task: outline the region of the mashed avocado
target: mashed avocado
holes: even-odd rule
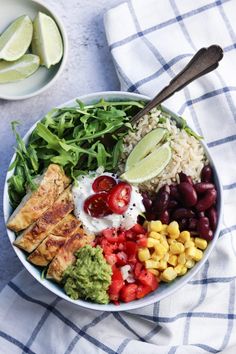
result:
[[[97,303],[106,304],[109,302],[109,297],[107,291],[111,282],[112,269],[103,256],[102,249],[99,247],[94,247],[87,245],[79,249],[75,254],[77,258],[76,263],[65,270],[63,279],[64,283],[64,289],[68,296],[75,300],[79,298],[87,299]]]

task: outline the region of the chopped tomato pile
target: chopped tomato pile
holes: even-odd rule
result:
[[[113,273],[112,278],[112,282],[109,289],[109,297],[112,302],[119,305],[119,301],[128,302],[141,298],[158,288],[158,282],[156,278],[152,273],[145,269],[144,265],[139,261],[137,255],[139,247],[147,247],[147,232],[141,225],[137,224],[128,230],[117,229],[113,228],[109,229],[105,229],[97,239],[96,242],[103,250],[104,256],[109,264],[111,265]],[[127,272],[127,268],[129,269],[128,276],[123,276],[125,267]]]
[[[109,176],[103,175],[95,179],[92,185],[92,188],[95,193],[90,196],[85,200],[84,205],[84,211],[91,216],[96,218],[100,218],[108,215],[113,213],[121,215],[127,211],[130,202],[132,189],[131,185],[125,182],[119,182],[117,183],[115,179]]]

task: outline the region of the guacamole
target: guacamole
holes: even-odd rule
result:
[[[99,246],[95,247],[89,246],[91,245],[86,245],[77,251],[75,255],[77,259],[75,264],[68,267],[65,271],[63,277],[65,293],[73,299],[77,300],[76,299],[80,298],[102,304],[107,304],[109,301],[109,297],[107,291],[111,282],[112,269],[103,256],[102,250]]]

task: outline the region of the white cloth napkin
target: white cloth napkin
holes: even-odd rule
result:
[[[74,353],[147,354],[195,354],[207,352],[231,354],[236,352],[235,324],[236,320],[235,304],[236,252],[236,130],[236,97],[235,74],[236,52],[236,24],[235,20],[236,6],[235,0],[200,0],[196,1],[182,0],[133,0],[108,11],[104,18],[108,42],[121,83],[122,90],[135,91],[152,96],[165,86],[176,73],[181,70],[189,59],[199,48],[216,43],[222,46],[225,53],[219,69],[194,83],[167,101],[166,105],[173,110],[185,116],[190,124],[205,137],[214,159],[221,173],[225,200],[222,230],[215,249],[203,268],[193,280],[173,295],[151,306],[125,313],[104,313],[78,308],[56,297],[40,285],[25,271],[19,274],[0,294],[0,354],[24,353],[49,354]]]

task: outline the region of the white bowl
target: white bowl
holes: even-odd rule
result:
[[[178,278],[170,284],[161,283],[158,289],[144,298],[128,303],[121,303],[118,307],[112,304],[104,305],[97,304],[81,300],[72,300],[66,295],[61,287],[47,279],[41,280],[41,271],[27,261],[25,253],[18,248],[12,245],[17,255],[25,267],[36,280],[55,294],[64,299],[79,306],[91,309],[105,311],[124,311],[139,308],[159,301],[172,294],[193,278],[193,277],[200,269],[206,261],[214,248],[219,235],[222,212],[222,189],[218,173],[210,155],[209,151],[206,145],[202,142],[206,153],[214,172],[215,182],[218,193],[217,209],[219,217],[217,229],[216,229],[213,240],[209,244],[204,254],[203,259],[199,262],[183,276]],[[79,97],[79,99],[88,104],[96,102],[102,98],[109,100],[125,100],[129,99],[134,100],[140,100],[149,101],[149,97],[137,94],[122,92],[103,92],[91,94]],[[13,212],[9,201],[7,180],[12,176],[13,170],[7,173],[4,189],[4,198],[3,202],[5,223]],[[15,233],[7,229],[8,236],[11,243],[15,240]],[[35,123],[25,136],[24,141],[26,142],[37,123]],[[65,103],[61,106],[71,106],[76,102],[73,100]],[[15,158],[15,154],[14,154],[10,164]]]
[[[0,33],[8,27],[8,25],[18,17],[24,15],[28,15],[33,20],[39,11],[43,12],[53,18],[59,28],[62,38],[64,50],[63,57],[60,62],[49,69],[41,66],[36,72],[29,77],[23,80],[12,83],[0,84],[0,98],[8,100],[22,100],[39,94],[48,89],[56,80],[64,69],[67,58],[68,48],[68,42],[64,26],[61,21],[50,7],[39,0],[0,0]]]

